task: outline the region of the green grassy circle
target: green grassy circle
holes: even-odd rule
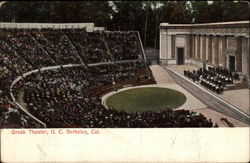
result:
[[[153,111],[159,111],[165,109],[171,108],[173,109],[177,108],[183,104],[184,104],[186,100],[186,96],[182,93],[178,91],[166,88],[152,87],[142,87],[144,88],[139,88],[131,89],[119,92],[109,97],[106,101],[106,105],[120,111],[124,111],[130,113],[136,112]]]

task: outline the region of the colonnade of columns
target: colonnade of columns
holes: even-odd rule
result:
[[[249,87],[250,83],[249,48],[250,43],[249,40],[249,21],[239,21],[235,22],[224,22],[216,23],[194,24],[176,24],[160,23],[160,60],[162,64],[168,64],[166,65],[174,64],[193,63],[202,66],[204,62],[212,66],[220,66],[239,72],[248,77]]]
[[[206,61],[210,64],[216,66],[220,66],[227,67],[227,63],[228,61],[226,51],[226,50],[231,48],[227,46],[227,36],[211,35],[202,35],[190,34],[192,35],[187,35],[187,54],[186,58],[189,59],[194,59],[202,62],[206,62]],[[236,41],[235,58],[235,70],[239,72],[242,72],[242,59],[246,58],[250,54],[244,54],[248,52],[245,50],[247,46],[246,44],[250,41],[249,40],[248,38],[240,37],[236,37]],[[244,42],[241,40],[245,39]]]
[[[200,62],[206,62],[211,65],[216,66],[220,66],[224,67],[229,68],[229,56],[233,56],[235,59],[235,70],[249,76],[249,38],[241,36],[214,35],[210,34],[211,35],[205,34],[186,34],[184,38],[185,38],[185,43],[183,46],[185,50],[184,55],[185,60],[191,59],[196,60]],[[178,34],[170,34],[166,33],[161,35],[161,53],[160,59],[167,60],[167,64],[176,64],[177,62],[178,55],[176,50],[179,46],[176,40],[177,40]],[[229,38],[233,38],[235,40],[235,44],[232,49],[228,42]],[[233,51],[233,54],[228,54],[229,50]]]

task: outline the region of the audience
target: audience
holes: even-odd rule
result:
[[[134,32],[107,32],[101,31],[91,32],[87,32],[83,29],[72,30],[44,29],[39,30],[31,29],[2,29],[0,37],[0,123],[1,128],[39,128],[43,126],[34,120],[16,106],[11,97],[10,94],[11,91],[17,100],[21,91],[24,93],[24,102],[27,103],[27,108],[30,112],[41,120],[46,123],[47,127],[212,127],[213,123],[201,114],[197,114],[191,111],[181,110],[177,111],[167,108],[159,112],[145,112],[129,113],[117,111],[112,108],[107,109],[102,106],[99,98],[100,94],[94,92],[102,92],[103,87],[116,90],[127,84],[134,85],[143,84],[152,81],[152,74],[146,65],[138,59],[143,58],[141,53],[137,34]],[[42,71],[42,67],[54,66],[66,64],[84,64],[80,67],[64,68]],[[125,60],[139,60],[137,62],[112,63],[93,66],[87,64],[94,63],[117,61],[127,61]],[[22,74],[38,68],[40,71],[24,77]],[[10,90],[12,83],[19,75],[23,78]],[[223,76],[226,72],[220,69],[217,70]],[[237,74],[232,77],[237,80]]]
[[[96,104],[88,94],[90,91],[98,88],[103,85],[112,85],[112,76],[115,76],[114,82],[118,83],[134,76],[132,72],[136,71],[132,69],[128,71],[129,66],[115,65],[103,65],[101,66],[84,68],[82,67],[73,68],[54,71],[44,72],[34,74],[28,77],[24,83],[25,102],[28,104],[28,107],[32,113],[51,127],[66,127],[70,126],[79,127],[92,127],[96,128],[105,127],[213,127],[213,123],[201,114],[197,114],[191,111],[182,110],[178,111],[174,111],[168,108],[157,113],[149,111],[143,112],[129,113],[117,111],[112,108],[107,109],[100,105],[101,101],[99,100]]]
[[[219,66],[219,67],[214,68],[210,67],[207,69],[201,68],[196,71],[197,70],[193,70],[192,72],[188,70],[184,70],[184,76],[189,78],[196,82],[200,83],[200,84],[208,89],[217,93],[218,94],[224,93],[223,92],[225,87],[229,84],[233,84],[233,80],[240,80],[239,75],[239,74],[235,72],[231,72],[227,69]]]

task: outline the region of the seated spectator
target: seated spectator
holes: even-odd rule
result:
[[[151,111],[132,113],[128,113],[111,108],[107,109],[101,105],[100,96],[103,92],[104,88],[112,90],[113,86],[117,88],[127,84],[143,84],[152,82],[152,75],[145,63],[141,61],[142,52],[140,49],[137,33],[133,32],[86,32],[86,30],[50,29],[43,29],[39,30],[31,29],[4,29],[1,33],[0,40],[0,126],[8,128],[35,128],[42,127],[42,125],[27,115],[12,102],[11,92],[17,100],[21,89],[24,93],[24,101],[27,105],[27,109],[34,115],[46,123],[47,127],[156,127],[212,127],[213,123],[201,114],[197,114],[191,111],[166,109],[157,113]],[[217,84],[219,87],[232,82],[231,78],[238,79],[237,74],[228,72],[222,69],[216,69],[209,72],[207,76],[200,71],[186,72],[185,75],[197,82],[200,76],[213,84],[211,89],[217,90]],[[40,68],[59,65],[60,69],[44,71]],[[64,68],[64,64],[83,64],[79,67]],[[37,68],[39,71],[26,76],[23,74],[28,72]],[[98,63],[100,62],[108,62],[107,64],[103,64],[92,66],[88,63]],[[13,81],[20,76],[20,80],[12,86]],[[115,61],[127,61],[122,64]],[[219,76],[214,76],[215,72],[218,72]],[[113,60],[115,63],[108,63]]]
[[[239,74],[235,72],[231,72],[227,69],[219,66],[219,67],[214,68],[210,67],[208,67],[208,69],[201,68],[196,71],[197,70],[193,70],[193,72],[191,72],[188,70],[184,70],[184,76],[189,78],[193,80],[194,82],[198,81],[201,85],[207,88],[212,91],[217,92],[215,93],[219,94],[223,93],[224,89],[224,87],[228,85],[229,84],[233,84],[233,80],[239,80]]]

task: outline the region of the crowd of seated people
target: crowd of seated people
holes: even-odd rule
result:
[[[190,71],[188,70],[184,70],[184,76],[189,78],[193,80],[194,82],[198,82],[203,86],[210,90],[215,92],[218,94],[224,93],[223,92],[225,87],[230,84],[233,84],[234,80],[240,80],[239,75],[237,72],[231,72],[227,69],[219,66],[219,67],[214,68],[212,67],[208,67],[208,69],[201,68],[197,70]]]
[[[1,75],[0,81],[1,87],[4,87],[1,89],[6,95],[9,90],[8,89],[11,83],[15,78],[28,70],[32,70],[33,67],[29,64],[24,61],[21,57],[17,55],[15,51],[8,46],[4,41],[0,40],[0,65],[1,63],[0,72],[0,77]]]
[[[135,32],[87,32],[84,30],[75,29],[69,30],[47,29],[2,29],[0,38],[0,128],[14,127],[19,128],[38,128],[43,126],[34,120],[19,109],[11,99],[10,92],[11,91],[17,100],[21,91],[24,91],[24,99],[30,112],[46,123],[50,127],[212,127],[213,123],[202,115],[189,111],[175,111],[168,109],[157,113],[153,112],[132,113],[120,112],[112,108],[107,109],[102,106],[99,98],[94,98],[88,93],[107,85],[112,85],[126,81],[130,82],[138,80],[142,78],[146,80],[150,78],[150,72],[142,69],[147,67],[142,62],[116,63],[93,66],[86,65],[90,63],[105,62],[123,60],[134,60],[140,58],[141,53],[139,47],[137,35]],[[67,64],[85,64],[85,67],[63,68],[51,71],[41,71],[40,68],[44,67]],[[19,75],[23,78],[10,90],[10,85]],[[39,68],[39,72],[34,73],[25,77],[21,74]]]
[[[71,55],[73,54],[71,53],[68,55],[66,52],[72,49],[66,49],[68,48],[67,45],[68,45],[65,39],[66,38],[62,38],[61,40],[60,36],[57,36],[57,44],[56,41],[47,39],[44,34],[40,32],[35,31],[30,33],[32,34],[32,35],[43,48],[44,48],[57,64],[66,64],[73,63],[77,63],[79,62],[74,62],[76,57]],[[48,33],[47,37],[51,36]]]
[[[42,30],[34,29],[26,30],[20,29],[11,29],[7,30],[3,30],[1,33],[0,39],[7,43],[14,50],[23,58],[29,63],[33,65],[34,67],[39,68],[43,66],[47,66],[69,64],[73,63],[78,64],[85,63],[85,64],[111,61],[124,60],[133,60],[138,59],[141,54],[140,47],[138,41],[138,35],[134,32],[118,32],[98,31],[88,32],[84,29],[79,30],[67,29],[40,29]]]
[[[104,44],[106,41],[104,36],[104,32],[86,32],[86,30],[80,29],[63,30],[53,29],[1,29],[0,42],[0,99],[1,103],[0,108],[0,126],[5,126],[14,122],[10,120],[12,113],[17,113],[22,120],[15,123],[15,125],[26,127],[31,121],[34,122],[31,118],[27,117],[24,113],[20,112],[16,106],[11,102],[10,89],[11,83],[19,76],[26,72],[44,67],[74,63],[88,63],[105,62],[114,59],[114,58],[108,49],[110,47]],[[123,77],[119,78],[121,80],[134,73],[129,71],[129,69],[124,69],[118,76],[114,76],[114,78],[123,75]],[[18,89],[12,91],[17,99]],[[129,49],[128,44],[123,46],[124,49]],[[97,71],[102,73],[103,69],[100,67]],[[126,39],[127,35],[123,37]],[[140,55],[138,52],[136,55]]]
[[[75,46],[77,50],[79,53],[79,55],[84,63],[94,63],[111,61],[112,60],[112,56],[109,52],[109,50],[107,46],[106,48],[104,34],[103,32],[93,32],[89,33],[85,31],[80,31],[82,32],[76,31],[72,31],[74,32],[67,32],[67,35]]]
[[[48,47],[52,47],[52,49],[57,49],[51,52],[56,54],[61,56],[54,56],[59,60],[60,58],[60,62],[65,64],[72,63],[79,64],[81,63],[81,59],[80,59],[77,51],[74,46],[69,39],[65,33],[66,32],[61,31],[53,32],[47,31],[49,32],[44,32],[39,34],[44,37],[44,42],[45,40],[46,44],[41,44],[44,48]]]
[[[18,31],[16,32],[5,32],[1,33],[1,39],[9,46],[14,50],[16,51],[16,53],[24,59],[25,59],[27,63],[30,63],[33,67],[40,68],[46,66],[51,66],[56,64],[43,48],[39,46],[39,45],[36,41],[30,34],[29,32],[23,31]]]
[[[11,83],[15,76],[15,72],[12,73],[9,68],[4,66],[0,71],[0,124],[1,128],[6,128],[4,127],[11,128],[19,128],[23,127],[28,128],[32,127],[35,128],[42,127],[42,125],[38,123],[24,113],[19,110],[15,104],[11,102],[10,94],[9,89]],[[1,64],[2,66],[2,62],[1,60]],[[1,55],[1,51],[0,53]]]
[[[97,89],[101,86],[107,84],[112,84],[114,80],[117,82],[122,79],[126,78],[130,78],[134,76],[133,72],[135,72],[132,65],[130,66],[131,71],[127,73],[128,66],[125,67],[120,64],[116,64],[112,65],[104,65],[85,68],[86,67],[65,68],[54,71],[46,71],[30,75],[23,81],[24,87],[24,100],[28,105],[28,109],[36,116],[43,121],[50,127],[101,127],[158,127],[213,127],[213,123],[201,114],[197,114],[191,111],[184,110],[174,111],[170,109],[166,109],[159,112],[153,112],[149,111],[143,112],[129,113],[122,111],[118,111],[112,108],[107,109],[102,106],[100,101],[96,103],[87,95],[90,90]],[[115,75],[115,79],[111,78]]]
[[[136,54],[140,53],[139,50],[138,39],[135,32],[107,32],[106,31],[105,36],[108,41],[108,43],[111,53],[112,53],[115,60],[125,60],[134,59],[138,59],[138,55]],[[131,48],[126,48],[126,47],[130,47]]]
[[[219,74],[217,75],[223,79],[221,80],[225,80],[226,84],[228,82],[233,83],[233,80],[232,79],[236,80],[240,80],[240,77],[238,73],[234,71],[234,72],[229,71],[227,68],[224,68],[220,66],[219,66],[215,68],[211,67],[208,68],[210,72],[213,72]],[[229,81],[226,80],[228,79]]]
[[[2,40],[0,40],[0,94],[0,126],[4,128],[6,127],[10,128],[11,127],[15,128],[26,127],[24,128],[33,127],[41,127],[41,125],[30,118],[30,117],[23,113],[19,111],[19,109],[11,102],[9,89],[11,84],[15,78],[23,73],[33,69],[32,65],[28,63],[21,57],[7,44]]]
[[[42,128],[43,126],[24,113],[19,110],[16,105],[12,103],[9,98],[5,96],[6,97],[0,97],[0,127],[3,128]]]

